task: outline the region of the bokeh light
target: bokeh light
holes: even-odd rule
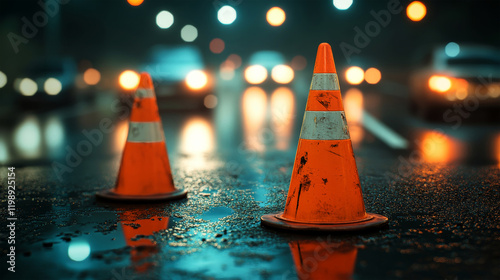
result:
[[[377,68],[373,68],[373,67],[366,70],[364,75],[365,79],[365,81],[369,84],[377,84],[381,79],[381,73]]]
[[[347,122],[349,126],[350,137],[354,148],[360,145],[363,139],[364,135],[364,129],[362,128],[363,118],[364,98],[362,93],[359,89],[355,88],[350,88],[345,94],[343,99],[344,103],[344,109],[346,116]]]
[[[74,241],[69,244],[68,251],[68,255],[71,260],[79,262],[84,260],[88,258],[90,254],[91,251],[89,243],[85,241]]]
[[[226,60],[225,62],[221,64],[220,69],[220,75],[223,80],[229,80],[233,79],[234,75],[235,75],[234,70],[235,67],[233,62]]]
[[[156,17],[156,24],[162,29],[166,29],[172,26],[174,22],[174,18],[172,14],[170,12],[166,11],[162,11],[158,13]]]
[[[145,0],[127,0],[128,3],[133,6],[137,6],[141,5],[144,1]]]
[[[210,95],[205,96],[204,100],[204,104],[206,108],[212,109],[216,107],[217,106],[218,100],[216,96],[212,94],[208,94]]]
[[[133,71],[129,70],[125,70],[120,74],[119,79],[119,83],[122,88],[126,90],[131,90],[135,89],[138,85],[140,80],[140,78],[139,74]]]
[[[307,65],[307,61],[305,57],[300,55],[298,55],[294,57],[291,62],[291,67],[295,70],[303,70]]]
[[[454,142],[451,138],[444,134],[440,133],[436,131],[427,131],[423,133],[423,134],[419,145],[422,151],[422,156],[424,161],[428,163],[445,163],[450,161],[454,155],[451,154],[455,151]]]
[[[353,0],[333,0],[333,4],[335,7],[336,8],[340,10],[346,10],[351,7],[352,3],[353,5]]]
[[[271,106],[271,121],[272,128],[275,134],[275,145],[278,150],[285,150],[289,149],[291,137],[293,130],[295,106],[295,97],[292,91],[287,87],[279,87],[272,93],[270,102]]]
[[[425,16],[427,11],[426,7],[422,2],[418,1],[413,1],[413,2],[409,4],[406,11],[407,13],[408,18],[413,21],[418,21],[422,20]]]
[[[274,7],[267,11],[266,18],[269,24],[273,26],[278,26],[282,25],[286,18],[286,14],[285,13],[281,8],[277,7]]]
[[[356,88],[351,88],[345,93],[344,100],[344,109],[348,123],[349,125],[360,124],[362,123],[364,100],[362,92]]]
[[[90,68],[86,70],[83,75],[83,79],[87,85],[95,85],[100,81],[101,77],[101,75],[99,71],[93,68]]]
[[[231,54],[227,59],[227,61],[231,61],[233,63],[234,67],[234,69],[238,69],[241,65],[242,64],[242,60],[240,56],[236,54]]]
[[[197,28],[192,25],[185,25],[181,30],[181,38],[186,42],[193,42],[198,36],[198,32]]]
[[[244,91],[242,98],[242,109],[243,125],[245,144],[246,148],[253,151],[263,151],[265,147],[265,139],[262,139],[262,133],[266,124],[267,114],[268,111],[267,106],[268,102],[266,93],[262,88],[255,86],[251,86]]]
[[[443,76],[434,75],[429,78],[428,85],[430,89],[438,92],[443,93],[447,91],[451,88],[452,84],[451,80],[447,77]]]
[[[42,143],[40,126],[38,120],[33,117],[28,117],[20,124],[14,132],[13,140],[15,146],[22,156],[29,158],[35,158],[39,156],[41,151],[41,143]]]
[[[62,85],[60,81],[54,78],[48,78],[44,83],[44,88],[45,92],[49,95],[56,95],[60,93],[62,89]]]
[[[0,73],[0,88],[2,88],[6,85],[7,81],[7,77],[1,70]]]
[[[203,88],[207,85],[208,81],[208,77],[207,76],[203,71],[199,70],[192,70],[187,74],[186,79],[186,84],[190,89],[195,90],[199,90]]]
[[[290,66],[286,65],[278,65],[272,68],[271,75],[272,79],[277,83],[283,84],[287,84],[291,82],[294,78],[294,72],[292,68]]]
[[[215,137],[212,125],[206,119],[196,116],[187,120],[185,125],[183,127],[181,133],[180,150],[185,154],[196,158],[202,156],[202,153],[206,153],[212,151],[214,147],[215,143]],[[198,163],[200,164],[205,163],[200,159]]]
[[[227,5],[225,5],[218,10],[217,16],[219,21],[223,24],[227,25],[231,24],[236,20],[237,16],[236,10],[232,7]]]
[[[460,52],[460,48],[458,44],[454,42],[449,42],[445,47],[445,52],[447,56],[452,57],[456,57]]]
[[[45,126],[44,135],[44,139],[47,146],[52,149],[57,149],[57,151],[62,151],[61,146],[64,142],[65,137],[65,133],[64,126],[60,118],[53,116],[47,120]]]
[[[266,68],[260,65],[254,65],[247,67],[244,72],[244,76],[247,82],[251,84],[259,84],[263,82],[267,79],[268,74]]]
[[[225,48],[225,44],[223,40],[219,38],[215,38],[210,42],[209,47],[210,51],[216,54],[217,54],[221,53],[224,49]]]
[[[36,83],[31,79],[27,78],[25,78],[20,81],[19,88],[20,93],[25,96],[32,96],[38,91],[38,87]]]
[[[345,75],[347,82],[353,85],[357,85],[361,83],[364,79],[364,72],[361,68],[356,66],[351,66],[353,67],[349,67],[346,72]]]

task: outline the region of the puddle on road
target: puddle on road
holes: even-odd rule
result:
[[[295,279],[286,277],[292,277],[295,273],[295,269],[289,265],[293,262],[288,250],[284,248],[279,250],[273,249],[252,248],[247,250],[221,250],[209,247],[195,253],[182,256],[179,260],[168,266],[164,266],[164,274],[171,275],[177,272],[182,271],[186,278],[194,277],[192,278],[209,279],[222,277],[225,279],[250,279],[269,278],[270,275],[277,275],[281,276],[271,279]]]
[[[84,273],[90,269],[96,273],[100,272],[120,275],[120,269],[127,267],[138,273],[149,271],[158,264],[152,259],[156,254],[161,253],[161,248],[154,239],[154,233],[166,230],[174,225],[176,221],[169,217],[154,216],[144,219],[138,219],[137,211],[125,211],[117,214],[110,212],[96,212],[89,216],[74,217],[79,221],[70,226],[54,227],[39,241],[33,243],[23,248],[23,254],[19,259],[19,267],[33,267],[33,271],[21,272],[22,276],[31,278],[35,276],[43,278],[50,275],[34,275],[35,271],[43,271],[43,267],[52,267],[57,271],[56,275],[50,274],[56,278],[65,278],[69,274]]]
[[[220,220],[220,219],[231,215],[235,212],[231,208],[225,207],[214,207],[200,216],[201,219],[212,222],[216,222]]]

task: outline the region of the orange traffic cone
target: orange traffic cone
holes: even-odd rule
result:
[[[148,73],[142,73],[140,77],[140,82],[136,92],[130,118],[128,137],[123,153],[120,169],[115,189],[98,193],[97,196],[104,199],[137,201],[148,200],[166,200],[185,197],[187,193],[185,190],[179,190],[175,188],[170,167],[161,121],[158,111],[154,90],[151,78]]]
[[[298,279],[333,279],[338,280],[342,279],[346,280],[352,278],[355,268],[357,253],[357,248],[351,245],[339,243],[331,243],[316,241],[297,241],[289,243],[297,273]]]
[[[121,215],[124,221],[120,222],[125,238],[126,244],[132,248],[131,253],[131,260],[136,271],[141,272],[145,272],[154,265],[148,258],[159,252],[158,245],[150,238],[154,233],[168,229],[169,217],[161,217],[155,216],[148,219],[144,219],[134,220],[131,213],[126,212]]]
[[[325,42],[319,46],[299,141],[291,180],[284,212],[262,216],[261,220],[264,225],[287,229],[302,230],[347,231],[358,230],[382,225],[388,222],[387,218],[376,214],[366,213],[362,196],[357,169],[343,107],[339,85],[330,45]]]

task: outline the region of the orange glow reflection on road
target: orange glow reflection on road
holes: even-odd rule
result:
[[[446,163],[451,161],[454,158],[453,151],[458,151],[456,143],[448,136],[436,131],[426,131],[422,136],[421,140],[419,145],[422,152],[422,155],[424,162],[431,163]]]
[[[264,127],[265,127],[267,111],[267,94],[259,87],[248,87],[243,94],[242,101],[242,108],[244,132],[244,138],[246,143],[246,147],[250,150],[261,151],[266,147],[259,137]]]
[[[349,124],[362,123],[363,105],[363,97],[362,93],[359,89],[355,88],[350,88],[346,93],[344,98],[344,102],[346,117]]]
[[[198,155],[202,153],[206,153],[212,151],[214,147],[214,133],[212,125],[206,119],[199,117],[193,117],[188,119],[183,128],[181,134],[181,146],[180,148],[182,152],[188,155]]]
[[[355,88],[350,88],[346,93],[344,99],[344,108],[346,116],[347,121],[349,126],[349,130],[352,143],[354,147],[357,147],[362,140],[364,136],[364,131],[362,127],[363,110],[364,106],[364,101],[362,93],[359,89]]]
[[[290,140],[293,126],[295,103],[295,97],[293,93],[289,88],[285,87],[280,87],[273,92],[271,96],[271,110],[272,128],[274,132],[275,138],[276,143],[275,143],[277,150],[285,150],[289,148]]]
[[[198,116],[196,116],[187,120],[181,129],[180,144],[180,151],[184,154],[189,156],[183,159],[184,164],[190,169],[199,169],[207,167],[206,154],[214,150],[215,144],[215,137],[213,125],[206,119]]]

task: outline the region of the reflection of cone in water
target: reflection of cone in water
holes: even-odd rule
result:
[[[120,222],[123,230],[124,235],[127,245],[131,247],[131,260],[134,265],[134,268],[139,272],[144,272],[154,265],[152,262],[148,262],[147,258],[152,256],[159,251],[156,243],[151,239],[154,233],[164,230],[168,228],[169,217],[159,217],[155,216],[148,219],[144,219],[134,220],[125,213],[122,217],[125,221]]]
[[[304,230],[351,231],[387,224],[387,218],[376,214],[366,213],[362,196],[356,164],[342,103],[339,85],[331,49],[328,44],[324,43],[319,46],[311,85],[297,150],[290,184],[284,212],[276,214],[264,215],[261,219],[264,225],[287,229]]]
[[[176,189],[173,180],[166,148],[166,145],[151,78],[148,73],[142,73],[131,112],[128,137],[124,149],[119,173],[116,186],[113,190],[102,192],[96,195],[101,198],[119,200],[165,200],[186,197],[186,191]]]
[[[354,246],[343,246],[341,243],[333,244],[325,242],[311,241],[298,241],[289,243],[297,273],[299,279],[352,279],[356,262],[357,250]]]

